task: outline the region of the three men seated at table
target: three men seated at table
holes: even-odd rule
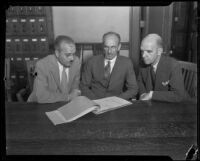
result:
[[[138,86],[139,84],[139,100],[156,100],[174,102],[180,102],[184,97],[184,85],[180,67],[175,59],[166,56],[162,54],[163,52],[162,40],[160,36],[156,34],[149,34],[142,40],[141,47],[141,51],[142,57],[146,66],[140,68],[138,79],[138,83],[137,82],[132,62],[129,58],[121,56],[119,54],[121,46],[119,33],[109,32],[103,35],[103,48],[104,54],[93,56],[85,63],[79,90],[80,70],[80,61],[78,57],[74,55],[76,50],[74,41],[69,36],[58,36],[55,41],[55,55],[50,55],[42,59],[37,62],[35,71],[37,75],[34,81],[33,91],[29,97],[27,102],[50,103],[64,101],[68,102],[80,95],[84,95],[91,99],[97,99],[112,96],[117,96],[128,100],[136,97],[138,93]],[[152,73],[152,68],[154,68]]]

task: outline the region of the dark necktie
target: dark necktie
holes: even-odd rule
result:
[[[61,87],[62,93],[66,94],[67,92],[67,81],[68,83],[67,79],[67,75],[65,70],[67,69],[64,67],[63,68],[61,82]]]
[[[109,78],[111,70],[110,60],[109,62],[108,60],[108,62],[104,69],[105,69],[104,75],[106,79]]]
[[[155,74],[153,66],[150,67],[151,77],[153,89],[153,91],[155,86],[155,82],[156,72]]]

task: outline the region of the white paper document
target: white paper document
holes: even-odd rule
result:
[[[69,103],[57,109],[57,110],[46,112],[46,114],[51,121],[52,121],[54,125],[56,125],[73,121],[90,112],[92,112],[96,114],[99,114],[112,110],[122,107],[132,104],[132,103],[121,98],[113,96],[96,100],[91,100],[84,96],[79,96],[74,99]]]
[[[108,97],[100,99],[94,100],[93,100],[96,104],[100,105],[100,108],[96,109],[98,110],[93,111],[93,113],[98,114],[99,114],[115,109],[119,108],[132,104],[132,103],[124,99],[114,96],[110,97]]]

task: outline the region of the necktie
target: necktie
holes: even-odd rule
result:
[[[151,76],[152,80],[151,78],[152,82],[153,89],[154,91],[155,83],[155,79],[156,75],[154,69],[154,67],[152,65],[150,69],[151,73]]]
[[[62,93],[65,93],[66,95],[67,91],[67,75],[65,70],[67,69],[64,67],[63,68],[61,80],[61,87]]]
[[[104,69],[105,69],[104,75],[106,79],[109,78],[111,70],[110,60],[109,62],[108,60],[108,62]]]

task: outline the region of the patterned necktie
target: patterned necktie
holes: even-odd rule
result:
[[[108,60],[108,62],[104,69],[105,71],[104,72],[104,76],[106,79],[109,78],[111,70],[110,60],[109,62]]]
[[[62,93],[65,93],[66,95],[67,91],[67,78],[66,69],[64,66],[63,68],[61,80],[61,87]]]
[[[153,89],[154,91],[155,84],[155,80],[156,74],[154,70],[154,67],[152,65],[150,68],[151,76],[152,80],[151,78],[152,82]]]

